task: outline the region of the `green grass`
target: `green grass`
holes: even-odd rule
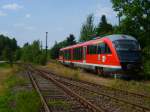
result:
[[[149,92],[150,94],[150,84],[146,84],[143,82],[133,81],[135,80],[128,81],[117,79],[112,83],[111,82],[111,86],[115,88],[123,89],[129,91],[131,91],[137,93],[146,94],[150,95]]]
[[[12,109],[16,112],[38,112],[40,108],[41,103],[40,100],[39,96],[38,95],[35,91],[20,91],[22,92],[18,92],[15,96],[14,98],[15,108]]]
[[[40,99],[38,95],[35,91],[31,90],[24,89],[22,85],[24,85],[28,80],[23,78],[22,76],[16,75],[15,71],[14,73],[15,70],[16,72],[16,68],[13,69],[15,69],[12,73],[8,75],[6,79],[5,79],[3,83],[4,83],[4,90],[2,94],[0,96],[0,112],[38,112],[40,108],[41,104],[41,103]],[[17,89],[18,88],[22,88],[23,89]],[[17,92],[16,89],[18,90]],[[5,69],[7,69],[6,67]]]
[[[0,112],[38,112],[39,108],[40,110],[40,104],[41,106],[40,100],[37,93],[34,91],[29,91],[23,90],[25,91],[20,91],[16,93],[11,93],[11,91],[8,91],[4,94],[6,95],[0,96]]]
[[[15,75],[10,75],[5,81],[5,85],[9,88],[11,88],[17,85],[21,85],[20,86],[25,84],[27,81],[26,79],[21,76]]]
[[[0,63],[0,68],[10,68],[10,65],[7,63]]]
[[[71,105],[67,102],[63,100],[59,99],[57,100],[49,100],[48,103],[49,106],[57,108],[57,107],[60,108],[65,109],[63,110],[68,111],[69,110]]]
[[[11,107],[10,102],[12,102],[13,97],[14,96],[10,95],[7,91],[4,95],[0,96],[0,112],[13,112],[13,111]]]

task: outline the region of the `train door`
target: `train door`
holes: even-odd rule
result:
[[[97,46],[97,50],[98,58],[97,59],[99,65],[101,62],[101,45],[99,44]]]
[[[84,46],[83,49],[83,63],[86,63],[86,46]]]
[[[110,64],[112,60],[111,59],[111,55],[112,57],[111,52],[109,46],[105,43],[100,43],[98,46],[98,59],[99,63],[106,65],[104,64]]]

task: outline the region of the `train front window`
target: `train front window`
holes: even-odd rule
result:
[[[138,45],[137,41],[131,40],[117,40],[112,43],[115,45],[116,50],[139,50],[139,43]]]

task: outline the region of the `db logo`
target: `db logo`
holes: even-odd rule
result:
[[[105,62],[106,60],[106,56],[102,56],[102,62]]]

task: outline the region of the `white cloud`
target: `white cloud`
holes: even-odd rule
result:
[[[26,14],[25,17],[26,18],[30,18],[32,16],[30,14]]]
[[[7,14],[0,10],[0,16],[7,16]]]
[[[13,4],[7,4],[2,6],[3,9],[13,10],[17,10],[22,8],[24,7],[16,3],[11,3]]]

